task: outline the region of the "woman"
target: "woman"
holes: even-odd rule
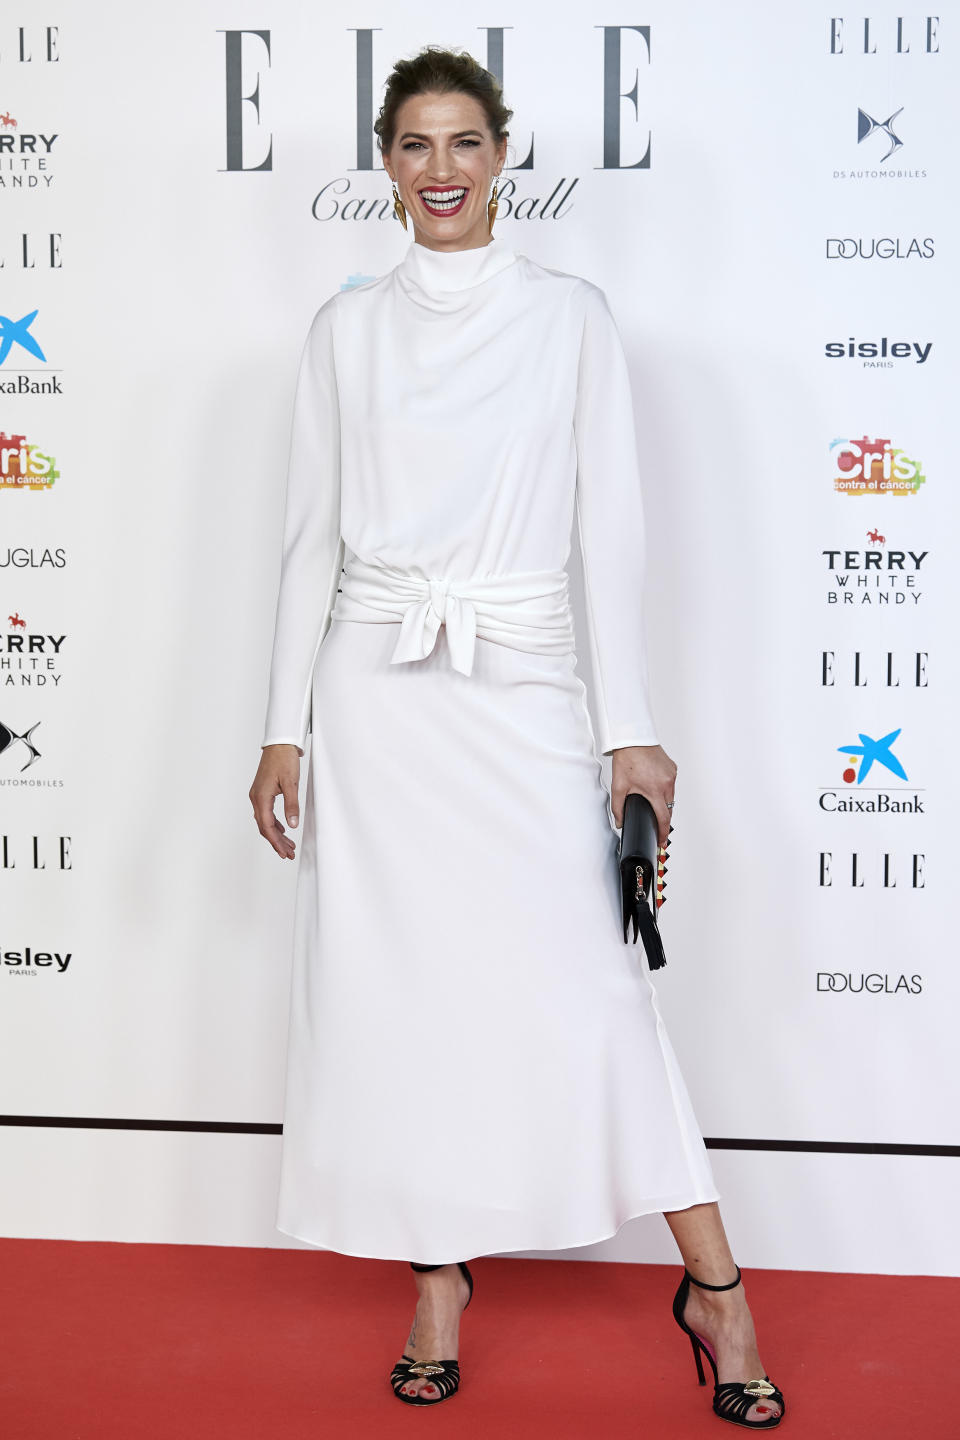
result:
[[[677,768],[658,744],[647,701],[641,608],[643,520],[629,381],[622,347],[603,292],[586,280],[538,265],[491,234],[510,121],[496,79],[469,56],[431,47],[394,67],[376,129],[398,216],[415,237],[392,272],[328,299],[312,321],[295,398],[282,568],[263,755],[250,795],[261,834],[284,859],[296,850],[273,808],[281,794],[287,826],[297,827],[299,764],[311,732],[296,929],[278,1228],[310,1243],[348,1254],[410,1261],[419,1297],[405,1353],[390,1380],[404,1402],[437,1404],[458,1389],[458,1319],[474,1288],[464,1257],[508,1250],[565,1248],[604,1239],[637,1213],[664,1212],[686,1263],[674,1315],[714,1369],[716,1413],[764,1429],[780,1423],[784,1400],[763,1374],[749,1311],[721,1223],[714,1180],[642,954],[619,935],[614,831],[631,790],[650,798],[665,842]],[[574,514],[583,558],[599,736],[595,737],[578,673],[565,569]],[[612,794],[602,785],[600,754],[612,754]]]

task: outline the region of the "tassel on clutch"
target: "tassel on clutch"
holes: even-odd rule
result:
[[[646,797],[635,792],[627,795],[624,805],[618,856],[621,893],[624,943],[628,943],[628,932],[631,920],[633,924],[633,944],[641,936],[650,969],[658,969],[667,965],[657,920],[659,908],[664,901],[665,878],[669,837],[664,847],[658,847],[658,827],[655,812]]]

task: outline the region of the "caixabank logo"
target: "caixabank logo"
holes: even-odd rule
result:
[[[62,393],[60,372],[51,368],[35,327],[39,311],[35,309],[18,316],[0,315],[0,395],[58,395]],[[30,359],[40,361],[40,366],[29,364]]]
[[[47,191],[52,186],[54,178],[55,147],[59,137],[56,133],[45,133],[37,127],[23,122],[21,117],[13,115],[8,106],[0,110],[0,193]]]
[[[875,527],[865,531],[866,546],[824,549],[821,553],[827,573],[826,603],[830,606],[849,606],[880,611],[892,606],[918,607],[924,599],[924,567],[928,565],[930,553],[927,549],[905,549],[888,543],[886,535]]]
[[[48,492],[60,477],[56,459],[35,443],[30,442],[25,433],[8,435],[0,430],[0,493]]]
[[[926,814],[926,790],[912,784],[900,752],[901,726],[877,737],[861,731],[854,740],[835,747],[839,756],[840,784],[819,789],[818,801],[819,809],[828,814],[846,817],[855,815],[914,816]],[[873,786],[864,784],[872,776]],[[890,783],[891,778],[904,784]]]
[[[920,461],[913,458],[903,449],[894,447],[889,438],[872,439],[865,435],[858,439],[836,438],[830,442],[829,450],[834,465],[833,488],[837,493],[855,497],[892,496],[902,498],[916,495],[927,480]]]
[[[67,638],[66,634],[46,633],[35,630],[17,610],[7,616],[6,632],[0,637],[0,693],[14,689],[55,690],[61,685],[63,660]]]
[[[588,91],[595,96],[597,148],[591,167],[598,171],[651,170],[654,147],[650,104],[651,29],[650,25],[598,25],[583,21],[583,44],[594,40],[595,74]],[[310,212],[317,222],[398,223],[389,188],[374,140],[375,100],[395,50],[383,30],[357,27],[353,32],[356,130],[340,173],[318,181],[312,189]],[[270,172],[284,137],[274,134],[270,96],[273,33],[266,29],[222,30],[225,73],[225,172]],[[498,222],[560,220],[570,213],[579,177],[553,172],[541,183],[529,183],[535,168],[536,133],[517,117],[511,128],[511,151],[516,147],[516,159],[505,165],[498,191]],[[503,83],[515,28],[507,26],[485,26],[485,65]]]

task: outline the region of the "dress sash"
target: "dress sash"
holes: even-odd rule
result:
[[[400,622],[400,630],[390,664],[426,658],[433,651],[440,625],[445,625],[452,667],[468,677],[472,672],[477,637],[529,652],[564,653],[574,650],[574,626],[569,601],[567,572],[560,570],[520,572],[465,579],[419,577],[391,566],[369,563],[354,555],[345,564],[331,619],[379,623]]]

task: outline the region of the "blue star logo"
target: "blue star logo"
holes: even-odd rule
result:
[[[902,727],[876,740],[863,733],[859,734],[860,745],[850,745],[838,747],[840,753],[863,757],[857,779],[858,784],[863,782],[875,762],[883,766],[895,775],[904,780],[909,779],[901,763],[892,752],[892,746],[901,733]]]
[[[37,309],[15,321],[6,316],[0,315],[0,364],[4,363],[14,344],[17,344],[45,363],[46,358],[39,344],[29,332],[32,324],[38,313]]]

